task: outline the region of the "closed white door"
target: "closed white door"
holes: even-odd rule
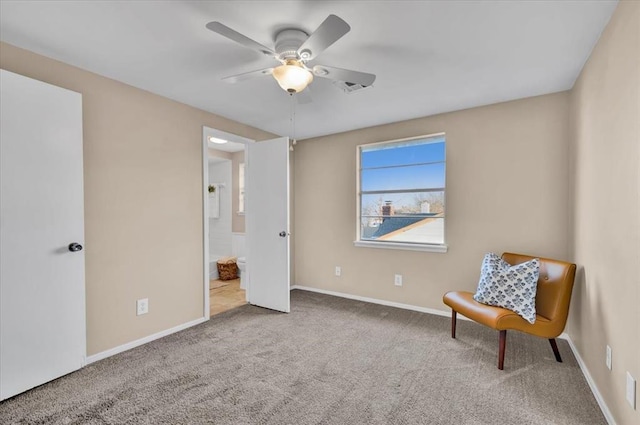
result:
[[[290,312],[290,254],[289,231],[289,139],[285,137],[249,144],[247,154],[246,225],[247,263],[249,282],[247,289],[248,303],[283,312]]]
[[[0,69],[0,198],[0,399],[7,398],[78,369],[85,364],[86,349],[84,252],[81,248],[84,242],[82,123],[82,100],[80,94]]]

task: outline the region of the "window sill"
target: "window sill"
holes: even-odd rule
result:
[[[414,244],[409,243],[393,242],[360,241],[354,241],[354,246],[359,247],[386,249],[405,250],[429,252],[446,253],[449,247],[446,244],[438,245]]]

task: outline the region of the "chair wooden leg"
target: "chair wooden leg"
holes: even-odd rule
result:
[[[499,371],[504,369],[504,361],[506,345],[506,330],[501,330],[499,333],[499,348],[498,367]]]
[[[454,310],[452,310],[451,332],[451,337],[454,338],[456,337],[456,324],[457,312]]]
[[[556,341],[554,338],[550,338],[549,341],[555,356],[556,361],[558,362],[562,362],[562,359],[559,352]]]

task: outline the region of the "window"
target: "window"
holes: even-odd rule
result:
[[[240,163],[238,171],[239,171],[238,181],[239,193],[238,213],[244,214],[245,210],[245,163]]]
[[[444,233],[445,225],[445,134],[432,135],[394,141],[361,145],[357,147],[358,167],[358,230],[356,246],[408,249],[446,252]]]

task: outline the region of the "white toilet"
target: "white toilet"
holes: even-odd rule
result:
[[[246,290],[246,287],[249,279],[246,267],[246,257],[238,257],[237,260],[237,265],[240,271],[240,288]]]

